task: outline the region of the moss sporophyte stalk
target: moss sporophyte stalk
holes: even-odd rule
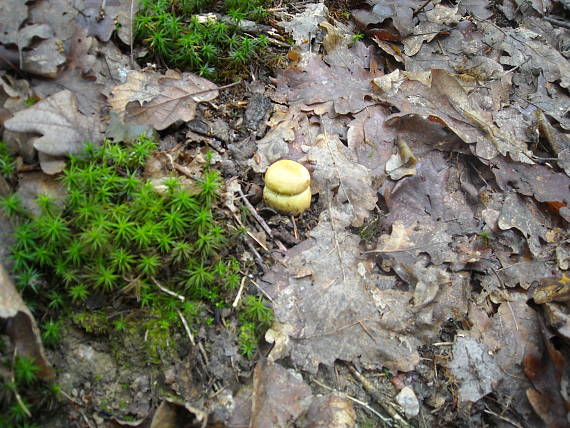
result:
[[[55,315],[67,312],[75,323],[92,332],[126,332],[131,324],[143,325],[153,362],[159,360],[160,348],[172,343],[172,327],[181,327],[181,315],[193,326],[204,322],[205,307],[223,308],[241,281],[240,264],[231,254],[231,236],[214,210],[222,182],[219,173],[211,167],[211,156],[207,155],[201,176],[192,192],[183,187],[175,176],[164,181],[163,191],[159,192],[141,176],[147,159],[158,145],[152,139],[142,136],[130,144],[106,141],[99,147],[88,144],[83,154],[70,157],[68,165],[60,179],[66,191],[65,203],[56,202],[46,195],[39,195],[36,199],[41,215],[34,217],[28,214],[16,194],[0,199],[0,205],[13,221],[15,242],[10,258],[16,284],[31,308],[49,315],[43,325],[43,337],[49,346],[55,346],[61,335],[61,327]],[[241,326],[239,338],[244,354],[251,356],[260,331],[271,323],[272,313],[262,300],[244,299],[244,309],[239,316]],[[134,320],[127,315],[112,322],[106,319],[108,314],[98,318],[92,313],[77,312],[91,296],[107,296],[107,302],[134,303],[145,315]]]

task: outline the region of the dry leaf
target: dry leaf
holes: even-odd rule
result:
[[[180,74],[172,71],[165,75],[150,71],[143,72],[131,71],[127,76],[127,80],[124,84],[116,86],[112,92],[112,96],[109,102],[116,111],[125,114],[125,121],[133,121],[140,124],[145,123],[151,124],[156,130],[162,130],[179,120],[188,121],[194,118],[198,103],[212,100],[218,96],[217,86],[208,80],[191,73]]]
[[[257,365],[254,372],[252,404],[252,414],[249,428],[264,428],[268,427],[281,428],[290,427],[299,416],[306,411],[312,400],[311,388],[302,380],[301,376],[278,365],[261,360]]]
[[[39,368],[38,374],[41,379],[46,380],[53,380],[55,377],[55,373],[46,359],[41,341],[41,337],[40,332],[31,313],[16,290],[14,285],[2,263],[0,263],[0,316],[6,324],[6,332],[14,345],[18,355],[22,355],[32,359]]]
[[[98,120],[94,120],[83,115],[78,110],[76,96],[70,90],[63,90],[37,103],[25,110],[18,112],[10,119],[5,122],[6,129],[19,132],[34,132],[43,135],[34,140],[34,147],[39,151],[52,156],[64,156],[79,153],[86,142],[99,143],[102,139],[101,129],[102,125]]]

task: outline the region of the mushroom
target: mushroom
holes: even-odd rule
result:
[[[297,162],[290,160],[280,160],[271,165],[267,170],[264,177],[265,185],[263,192],[264,199],[267,205],[284,214],[297,215],[309,208],[311,201],[310,176],[309,172],[304,166]]]

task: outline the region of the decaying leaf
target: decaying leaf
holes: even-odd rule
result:
[[[352,214],[347,204],[335,206],[321,214],[318,226],[310,233],[311,238],[288,251],[281,264],[276,264],[271,272],[264,277],[266,292],[272,297],[277,320],[281,323],[291,325],[281,333],[289,336],[289,340],[280,339],[279,351],[282,356],[290,353],[292,360],[301,367],[311,372],[315,372],[320,362],[331,366],[336,359],[351,361],[357,360],[366,367],[376,367],[385,366],[395,370],[410,371],[420,361],[416,349],[419,340],[411,334],[409,325],[414,323],[414,316],[408,304],[411,298],[410,294],[393,291],[388,302],[388,296],[376,305],[367,290],[374,288],[374,279],[358,272],[359,237],[350,233],[346,228],[352,221]],[[298,277],[296,272],[309,268],[311,274]]]
[[[310,388],[298,374],[289,371],[279,365],[260,361],[254,371],[251,420],[249,426],[253,428],[261,428],[268,427],[283,428],[291,426],[296,419],[309,408],[313,397]]]
[[[351,428],[355,426],[356,422],[356,415],[351,402],[346,398],[333,394],[315,397],[311,403],[311,405],[297,425],[301,428]]]
[[[336,198],[341,203],[347,202],[353,212],[354,217],[352,222],[352,226],[360,226],[369,213],[374,207],[377,199],[375,191],[372,186],[369,170],[357,162],[354,155],[345,147],[336,135],[320,134],[308,150],[307,156],[304,160],[316,164],[312,176],[311,190],[315,193],[320,193],[324,196],[336,191]],[[345,173],[350,170],[350,174]]]
[[[125,114],[125,120],[132,121],[139,124],[148,123],[158,130],[162,130],[179,120],[188,121],[194,118],[198,103],[212,100],[218,96],[217,86],[209,81],[191,73],[178,73],[171,70],[165,75],[150,71],[143,72],[131,71],[127,76],[127,80],[124,84],[116,86],[112,92],[112,96],[109,102],[117,112]]]
[[[453,359],[448,366],[455,378],[460,382],[459,391],[460,400],[464,402],[474,402],[492,392],[496,387],[501,376],[500,369],[494,360],[489,354],[487,347],[483,344],[470,337],[458,337],[453,348]]]
[[[565,395],[561,393],[566,360],[561,352],[555,348],[543,323],[541,323],[541,334],[543,341],[542,349],[536,346],[528,346],[523,363],[524,372],[531,381],[534,388],[527,389],[527,397],[534,410],[548,427],[559,428],[568,427],[567,410],[570,405]]]
[[[15,347],[17,354],[25,356],[33,360],[39,368],[38,375],[42,380],[53,380],[55,377],[55,373],[45,356],[40,333],[33,316],[18,293],[3,264],[0,262],[0,317],[6,322],[5,329],[6,333],[10,338]]]
[[[412,22],[414,9],[419,6],[417,2],[410,0],[370,0],[368,3],[373,6],[371,10],[355,10],[352,12],[356,20],[365,27],[368,25],[382,23],[390,18],[394,26],[402,37],[409,35],[412,31],[413,27]]]
[[[337,65],[329,66],[320,57],[312,55],[303,70],[289,69],[277,78],[277,90],[273,97],[274,101],[292,104],[301,103],[307,105],[309,109],[317,108],[328,102],[332,103],[335,112],[340,114],[355,113],[375,103],[366,99],[370,93],[370,80],[378,75],[364,69],[357,64],[349,64],[349,68]],[[350,49],[355,50],[361,48],[360,44],[357,44]]]
[[[34,146],[37,150],[52,156],[64,156],[80,152],[86,142],[99,143],[102,139],[101,129],[102,125],[99,121],[95,121],[81,114],[78,110],[76,97],[71,91],[63,90],[37,103],[25,110],[18,112],[10,119],[5,122],[6,129],[19,132],[33,132],[41,134],[34,142]]]
[[[398,153],[392,155],[386,163],[386,172],[392,180],[398,180],[406,176],[414,175],[416,172],[416,164],[417,160],[407,144],[404,140],[400,139],[398,141]]]

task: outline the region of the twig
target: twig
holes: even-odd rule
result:
[[[233,303],[232,302],[232,307],[236,308],[238,306],[244,287],[246,276],[243,276],[241,282],[240,287],[236,296]]]
[[[297,240],[299,240],[297,228],[294,216],[291,216],[291,220],[293,225],[294,238]]]
[[[431,1],[432,0],[425,0],[415,11],[414,9],[413,16],[415,16],[425,8]]]
[[[570,29],[570,23],[553,18],[549,17],[544,17],[543,19],[555,25]]]
[[[344,267],[343,259],[341,253],[340,247],[338,239],[336,232],[336,229],[334,219],[334,214],[332,210],[332,205],[329,197],[328,201],[330,218],[331,222],[331,229],[332,229],[335,246],[339,260],[340,266],[343,276],[343,281],[346,281],[346,275]]]
[[[270,302],[274,303],[273,299],[252,279],[250,277],[250,280],[254,285]]]
[[[160,290],[169,295],[175,297],[181,301],[183,302],[185,301],[185,297],[170,290],[161,285],[153,276],[151,279]]]
[[[393,419],[396,422],[401,426],[408,428],[411,428],[411,426],[398,412],[391,403],[389,405],[386,401],[368,380],[350,364],[347,364],[347,366],[350,371],[358,380],[362,385],[366,391]]]
[[[269,269],[265,264],[261,256],[250,241],[250,240],[246,238],[244,240],[246,244],[249,249],[253,254],[256,261],[262,270],[263,272],[267,272]]]
[[[363,254],[374,253],[381,253],[379,254],[388,253],[394,253],[405,252],[413,250],[418,250],[427,249],[431,247],[431,246],[438,245],[449,244],[449,242],[437,242],[433,243],[428,244],[430,245],[419,246],[415,246],[402,249],[386,250],[372,250],[363,252]]]
[[[362,406],[381,419],[383,422],[391,425],[392,420],[389,418],[387,418],[378,412],[373,408],[369,404],[359,400],[343,392],[339,391],[324,384],[317,380],[318,379],[311,378],[312,381],[318,385],[326,389],[344,397]]]
[[[134,42],[133,33],[133,27],[134,5],[134,0],[131,0],[130,7],[130,29],[129,40],[130,48],[129,65],[131,70],[134,69],[134,61],[133,46]]]
[[[24,403],[16,387],[16,383],[15,379],[14,370],[15,362],[17,353],[17,349],[15,347],[14,350],[12,362],[11,379],[10,379],[12,384],[14,385],[13,392],[18,403],[18,404],[24,412],[29,419],[32,415]]]
[[[271,230],[265,221],[259,215],[256,210],[253,206],[249,201],[243,192],[240,185],[238,189],[239,195],[240,193],[240,198],[241,198],[251,214],[264,230],[271,238],[272,234]]]
[[[193,336],[190,330],[187,322],[185,318],[179,309],[176,309],[177,312],[187,334],[193,346],[195,346],[195,341]]]
[[[486,413],[496,417],[497,418],[511,424],[512,425],[518,428],[523,428],[523,426],[516,422],[511,419],[496,413],[488,409],[487,409],[482,410]]]
[[[247,228],[241,221],[239,217],[234,213],[233,215],[237,223],[246,230],[247,235],[251,238],[266,251],[270,251],[265,244],[258,239],[254,234],[250,232]]]

